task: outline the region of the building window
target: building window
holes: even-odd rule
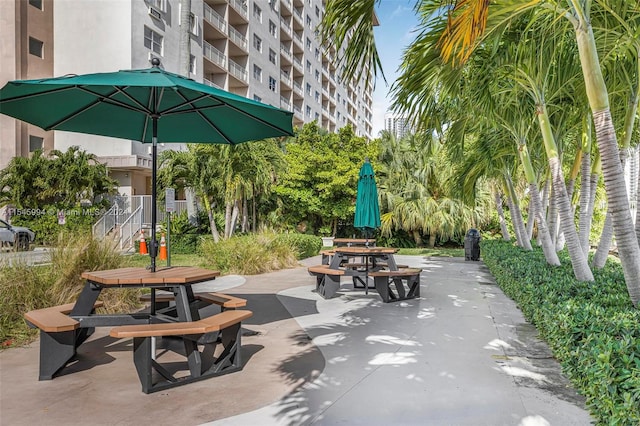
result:
[[[196,62],[196,58],[194,55],[190,55],[189,70],[189,71],[191,74],[195,74],[197,73]]]
[[[319,19],[320,15],[320,10],[318,6],[315,6],[315,13],[316,17],[318,17]]]
[[[315,70],[315,77],[316,81],[320,82],[320,72],[317,70]]]
[[[320,52],[318,48],[316,48],[314,54],[316,60],[319,60],[320,58]]]
[[[311,63],[308,59],[306,62],[306,68],[307,72],[311,73]]]
[[[29,4],[34,7],[40,10],[43,10],[43,5],[42,0],[29,0]]]
[[[32,37],[29,37],[29,46],[28,46],[30,54],[38,57],[43,58],[43,42]]]
[[[306,106],[306,115],[307,117],[311,117],[311,113],[312,114],[310,106]]]
[[[253,42],[254,47],[257,51],[262,52],[262,41],[260,37],[255,34],[254,33]]]
[[[269,88],[271,91],[276,92],[276,83],[277,85],[276,79],[271,76],[269,76]]]
[[[307,26],[311,28],[312,24],[312,21],[309,15],[306,15],[306,22]]]
[[[254,94],[253,99],[258,102],[262,102],[262,98],[259,96]]]
[[[306,93],[309,95],[311,95],[311,85],[310,83],[306,83]]]
[[[270,49],[269,50],[269,60],[271,63],[276,64],[276,52],[274,50]]]
[[[144,46],[147,48],[160,55],[162,55],[163,47],[163,37],[159,34],[148,27],[146,25],[144,28]]]
[[[315,97],[314,95],[316,102],[318,102],[319,104],[320,100],[320,95],[318,91],[315,91]]]
[[[37,150],[42,150],[43,148],[43,143],[44,139],[42,137],[32,136],[34,135],[29,135],[29,152],[33,152]]]
[[[254,2],[253,9],[253,15],[261,24],[262,20],[262,11],[260,7],[255,3]]]
[[[306,40],[306,46],[309,51],[311,51],[312,48],[311,39],[307,37]]]
[[[196,15],[192,13],[190,13],[189,20],[189,27],[190,31],[194,36],[198,36],[199,35],[198,28],[198,19]]]
[[[165,6],[165,0],[148,0],[148,4],[152,7],[162,12],[166,11]]]
[[[319,120],[319,113],[316,112],[315,115],[315,120]]]
[[[270,20],[269,23],[269,33],[276,38],[277,38],[277,27],[275,23],[274,22]]]
[[[262,80],[262,69],[258,66],[254,64],[253,70],[253,74],[254,78],[255,79],[261,82]]]

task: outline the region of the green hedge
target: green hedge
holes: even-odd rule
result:
[[[595,281],[587,283],[577,281],[574,277],[567,252],[560,252],[562,267],[548,266],[540,249],[529,252],[517,248],[509,243],[495,240],[482,242],[482,258],[504,292],[516,302],[527,319],[536,326],[562,365],[564,372],[585,397],[592,415],[600,425],[640,425],[640,310],[633,307],[628,294],[620,265],[610,260],[602,271],[594,271]]]

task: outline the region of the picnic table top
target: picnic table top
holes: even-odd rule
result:
[[[116,286],[127,285],[136,286],[154,284],[191,284],[212,279],[219,276],[221,272],[197,267],[190,267],[176,266],[176,267],[157,268],[156,272],[152,272],[143,267],[131,267],[100,271],[89,271],[82,273],[81,278],[104,285],[112,285]]]

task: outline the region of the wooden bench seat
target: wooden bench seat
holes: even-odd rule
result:
[[[345,270],[333,269],[329,268],[328,265],[316,265],[308,267],[308,271],[310,275],[316,276],[316,290],[324,299],[332,298],[336,293],[340,287],[340,277],[345,275]]]
[[[119,338],[177,336],[192,335],[203,334],[221,330],[237,323],[252,316],[252,312],[247,310],[230,310],[196,321],[143,324],[129,325],[113,327],[109,333],[111,337]]]
[[[369,276],[374,277],[374,281],[376,289],[385,303],[413,298],[420,296],[420,275],[422,271],[420,268],[404,268],[396,271],[385,270],[370,272]]]
[[[29,326],[40,329],[40,349],[39,380],[51,380],[55,374],[65,366],[75,355],[77,347],[93,333],[94,328],[80,328],[80,322],[68,316],[73,310],[75,302],[62,305],[49,307],[25,312],[24,317]],[[97,301],[94,305],[94,309],[103,306],[103,302]]]
[[[72,331],[77,329],[79,326],[79,322],[67,315],[73,310],[75,303],[70,303],[62,305],[55,306],[29,311],[24,314],[24,318],[33,326],[45,332],[53,333],[58,332]],[[94,309],[103,306],[103,302],[96,302],[94,305]]]
[[[196,321],[126,325],[112,328],[109,335],[116,338],[133,338],[133,355],[135,367],[144,393],[150,393],[210,377],[237,371],[242,368],[241,345],[241,322],[252,316],[252,312],[247,310],[229,310]],[[184,352],[186,367],[178,369],[174,358],[162,365],[159,361],[151,337],[165,337],[167,336],[183,336]],[[165,366],[170,366],[172,371],[189,369],[189,376],[175,377]],[[220,339],[201,339],[205,334],[215,332],[220,332]],[[215,351],[218,344],[222,344],[222,351]],[[154,370],[159,374],[160,378],[153,374]],[[204,345],[200,351],[198,345]]]
[[[195,300],[196,299],[220,306],[224,309],[235,309],[247,306],[247,300],[237,297],[221,293],[207,292],[194,293]],[[175,296],[170,293],[160,293],[156,292],[156,303],[167,303],[175,300]],[[145,294],[140,297],[140,301],[148,303],[151,302],[151,294]]]

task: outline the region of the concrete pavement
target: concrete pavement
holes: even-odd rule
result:
[[[415,256],[397,256],[397,262],[422,268],[421,298],[397,303],[383,304],[375,291],[366,296],[362,290],[353,291],[345,278],[339,297],[325,301],[313,291],[315,278],[308,275],[305,267],[248,277],[223,277],[205,286],[246,298],[254,316],[244,324],[243,348],[246,364],[242,371],[149,395],[142,394],[131,357],[131,341],[111,339],[102,329],[80,348],[78,361],[53,381],[37,382],[38,344],[0,352],[0,425],[86,424],[88,415],[92,425],[135,424],[143,423],[193,425],[361,425],[587,425],[592,422],[581,399],[560,372],[546,345],[536,338],[536,330],[525,322],[515,304],[500,291],[483,263],[454,258],[426,258]],[[307,265],[320,263],[319,256],[302,262]]]

